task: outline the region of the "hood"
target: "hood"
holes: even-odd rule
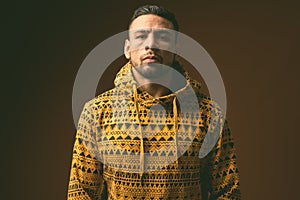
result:
[[[119,94],[123,94],[121,98],[130,99],[134,103],[132,108],[134,113],[138,113],[136,121],[140,128],[140,157],[141,175],[144,173],[145,161],[144,162],[145,157],[143,133],[143,127],[144,129],[146,124],[141,120],[139,116],[141,107],[141,101],[144,107],[145,104],[150,108],[153,104],[169,105],[171,116],[172,116],[170,120],[173,125],[174,129],[174,133],[178,133],[178,123],[180,123],[180,115],[178,110],[184,108],[178,103],[180,96],[185,96],[187,101],[191,99],[189,95],[198,96],[199,90],[201,86],[200,83],[190,78],[189,74],[178,64],[181,70],[182,69],[181,73],[184,77],[186,82],[185,86],[172,93],[168,95],[162,96],[158,98],[155,98],[145,91],[140,91],[137,87],[137,83],[134,78],[131,70],[133,66],[128,62],[122,67],[116,76],[114,83],[115,83],[115,91]],[[174,161],[178,166],[178,156],[177,149],[174,153]],[[175,141],[176,148],[178,145],[177,140],[175,135]]]

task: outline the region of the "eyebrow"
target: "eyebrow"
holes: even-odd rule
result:
[[[134,31],[134,34],[141,33],[149,33],[150,31],[151,30],[141,29],[139,30]]]
[[[171,35],[171,32],[167,30],[160,29],[153,32],[156,32],[154,33],[162,34],[166,34]]]
[[[170,31],[162,29],[154,29],[154,34],[166,34],[170,36],[171,35],[173,34],[170,32]],[[146,34],[152,31],[149,29],[138,29],[140,30],[135,30],[133,33],[133,35],[142,34]]]

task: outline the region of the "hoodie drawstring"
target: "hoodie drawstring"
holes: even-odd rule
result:
[[[175,138],[174,136],[175,140],[175,144],[176,150],[175,148],[176,153],[175,151],[176,159],[176,163],[178,166],[178,151],[177,146],[178,148],[177,140],[178,124],[178,115],[177,104],[177,100],[176,95],[173,100],[173,112],[174,120]]]
[[[140,175],[141,179],[143,177],[144,169],[144,146],[143,137],[142,126],[139,115],[139,111],[138,100],[137,100],[138,98],[136,85],[134,83],[133,87],[134,95],[134,102],[135,110],[137,114],[137,120],[139,124],[140,138],[140,167],[141,165]]]
[[[137,119],[139,126],[140,136],[140,167],[141,165],[140,177],[142,177],[143,176],[145,164],[144,157],[145,152],[144,151],[144,146],[143,137],[142,126],[139,115],[138,95],[137,89],[135,84],[133,85],[134,97],[134,103],[135,111],[137,114]],[[173,103],[173,113],[174,123],[174,127],[175,137],[174,135],[175,149],[176,163],[178,166],[178,151],[177,147],[178,147],[177,141],[178,123],[178,113],[177,104],[177,100],[176,96],[174,96]]]

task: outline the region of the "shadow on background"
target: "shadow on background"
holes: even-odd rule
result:
[[[47,3],[43,2],[31,3],[25,1],[8,5],[4,9],[3,41],[2,48],[4,57],[2,61],[3,99],[4,116],[2,138],[2,160],[1,165],[4,178],[1,196],[5,199],[66,199],[67,188],[73,143],[76,129],[73,123],[71,103],[73,83],[77,72],[83,60],[94,47],[107,38],[126,29],[128,21],[134,9],[150,1],[109,1],[105,3],[85,2],[78,3],[74,2]],[[299,175],[298,171],[299,167],[297,149],[299,138],[299,71],[299,13],[296,4],[290,1],[272,2],[236,2],[206,3],[187,1],[158,1],[164,6],[174,12],[178,19],[181,31],[198,41],[208,52],[216,63],[223,77],[228,97],[227,115],[236,143],[241,180],[241,186],[243,199],[296,199]],[[103,91],[112,87],[113,80],[119,64],[126,61],[121,57],[109,68],[101,79],[98,91]]]

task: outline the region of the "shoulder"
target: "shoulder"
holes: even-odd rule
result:
[[[91,99],[85,103],[84,108],[85,109],[92,111],[96,111],[104,107],[107,107],[104,105],[110,104],[112,99],[112,96],[114,96],[116,92],[115,89],[111,89],[111,90],[106,91],[95,97]]]
[[[199,92],[197,95],[199,104],[200,120],[204,125],[213,129],[218,127],[224,123],[226,114],[219,104],[206,94],[202,93]]]
[[[222,110],[219,104],[214,100],[206,94],[202,92],[201,87],[202,87],[201,83],[193,79],[190,79],[190,85],[191,85],[193,89],[195,94],[196,94],[198,101],[200,110],[205,111],[213,111],[217,114],[222,114],[223,111]]]

